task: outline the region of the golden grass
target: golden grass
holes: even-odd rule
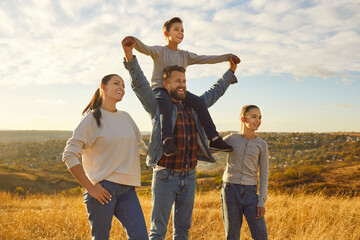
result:
[[[267,205],[266,221],[270,239],[278,240],[282,239],[309,240],[319,239],[354,240],[360,239],[360,199],[344,197],[327,197],[320,194],[306,195],[301,193],[296,195],[278,194],[270,194]],[[87,218],[87,214],[81,196],[39,195],[31,195],[24,198],[4,192],[0,194],[0,239],[90,239],[90,230]],[[190,233],[190,239],[201,240],[215,240],[224,239],[224,233],[222,219],[220,194],[219,190],[203,193],[197,193],[192,221],[192,227]],[[151,211],[151,196],[144,194],[139,196],[143,209],[148,229]],[[111,239],[127,239],[119,221],[114,219],[111,234]],[[245,222],[242,231],[241,240],[251,239],[249,230]],[[172,227],[170,222],[166,239],[171,239]]]

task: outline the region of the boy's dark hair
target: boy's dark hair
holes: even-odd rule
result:
[[[182,24],[182,20],[178,17],[173,17],[173,18],[165,22],[163,28],[163,32],[167,31],[168,32],[169,32],[171,27],[174,23],[178,22]]]
[[[164,69],[162,76],[162,80],[164,81],[168,81],[169,77],[170,77],[172,72],[175,71],[176,71],[180,72],[185,73],[185,71],[186,71],[184,67],[181,67],[177,65],[172,65],[174,66],[169,66]]]

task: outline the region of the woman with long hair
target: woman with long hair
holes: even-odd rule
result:
[[[121,101],[125,93],[125,87],[123,79],[114,73],[104,77],[90,102],[83,112],[85,116],[74,131],[72,136],[68,141],[63,154],[63,160],[76,180],[85,188],[84,199],[91,228],[92,239],[109,239],[113,215],[119,220],[127,233],[128,239],[148,239],[147,231],[143,213],[134,186],[140,186],[141,182],[140,161],[139,153],[146,155],[147,148],[141,138],[141,133],[130,115],[126,112],[116,109],[116,103]]]

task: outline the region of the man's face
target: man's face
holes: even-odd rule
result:
[[[173,101],[180,102],[185,99],[186,95],[186,82],[185,73],[177,71],[172,71],[172,72],[168,81],[164,81],[164,86],[166,89],[169,95]]]

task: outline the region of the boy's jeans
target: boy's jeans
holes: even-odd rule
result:
[[[84,202],[86,205],[89,220],[91,228],[92,239],[100,240],[101,239],[109,239],[112,221],[113,215],[120,221],[126,232],[128,239],[137,239],[141,240],[148,239],[147,231],[143,213],[134,186],[129,186],[115,183],[105,180],[100,183],[111,195],[111,201],[102,205],[86,191],[84,194]]]
[[[256,185],[243,185],[235,184],[224,182],[221,192],[223,213],[223,218],[225,230],[226,238],[228,240],[240,240],[240,230],[242,225],[243,215],[245,215],[246,220],[248,224],[253,239],[258,240],[267,240],[267,231],[264,217],[256,220],[258,198]]]
[[[153,206],[151,220],[150,239],[159,239],[163,240],[165,238],[166,232],[172,206],[174,205],[173,210],[173,239],[188,239],[189,230],[191,226],[191,219],[194,203],[196,183],[196,176],[195,169],[191,169],[187,171],[176,171],[168,169],[161,170],[153,171],[152,188],[152,202]]]

